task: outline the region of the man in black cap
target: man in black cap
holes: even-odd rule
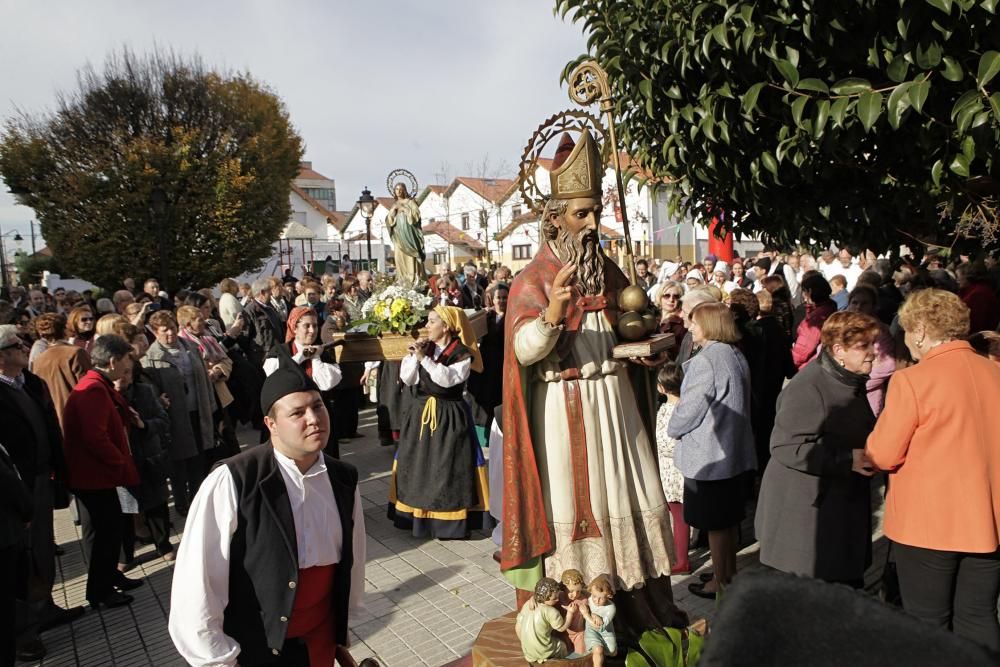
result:
[[[190,665],[280,665],[286,666],[331,665],[338,647],[346,646],[349,610],[358,610],[364,592],[365,528],[355,468],[322,453],[330,430],[329,416],[317,386],[285,354],[278,369],[265,380],[260,400],[270,441],[221,462],[203,483],[191,505],[174,572],[169,630],[178,651]]]

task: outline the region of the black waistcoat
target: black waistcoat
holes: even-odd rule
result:
[[[460,383],[452,387],[442,387],[432,380],[429,374],[421,364],[418,368],[419,376],[418,395],[434,396],[439,399],[455,401],[460,401],[464,398],[465,382]],[[436,360],[438,364],[448,366],[469,357],[471,353],[458,339],[454,339],[442,352]]]
[[[239,663],[246,667],[269,664],[277,661],[286,638],[288,620],[292,613],[298,579],[297,543],[293,517],[287,490],[270,443],[265,443],[219,463],[227,465],[233,477],[237,491],[238,525],[231,542],[229,589],[229,601],[224,613],[223,630],[241,644]],[[347,645],[348,610],[353,552],[353,514],[358,475],[354,467],[323,454],[338,510],[343,534],[341,561],[336,565],[331,600],[335,623],[335,639],[339,645]]]

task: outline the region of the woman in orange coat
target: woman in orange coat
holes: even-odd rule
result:
[[[1000,629],[997,616],[997,602],[1000,591],[1000,422],[1000,367],[977,354],[965,339],[969,329],[969,310],[957,295],[938,289],[926,289],[912,294],[899,311],[899,320],[905,332],[905,343],[917,364],[896,372],[890,382],[885,408],[867,442],[867,454],[875,465],[890,472],[884,532],[892,540],[904,607],[909,613],[999,651]]]

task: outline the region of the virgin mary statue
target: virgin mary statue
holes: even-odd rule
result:
[[[394,249],[398,284],[408,287],[416,287],[426,282],[424,238],[421,228],[420,212],[416,202],[412,199],[403,183],[397,183],[394,187],[395,202],[387,215],[386,222]]]

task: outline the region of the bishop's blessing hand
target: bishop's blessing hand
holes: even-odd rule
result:
[[[576,268],[574,264],[566,264],[559,271],[553,281],[549,294],[549,301],[544,320],[551,325],[559,325],[565,317],[572,297],[572,282],[575,276]]]

